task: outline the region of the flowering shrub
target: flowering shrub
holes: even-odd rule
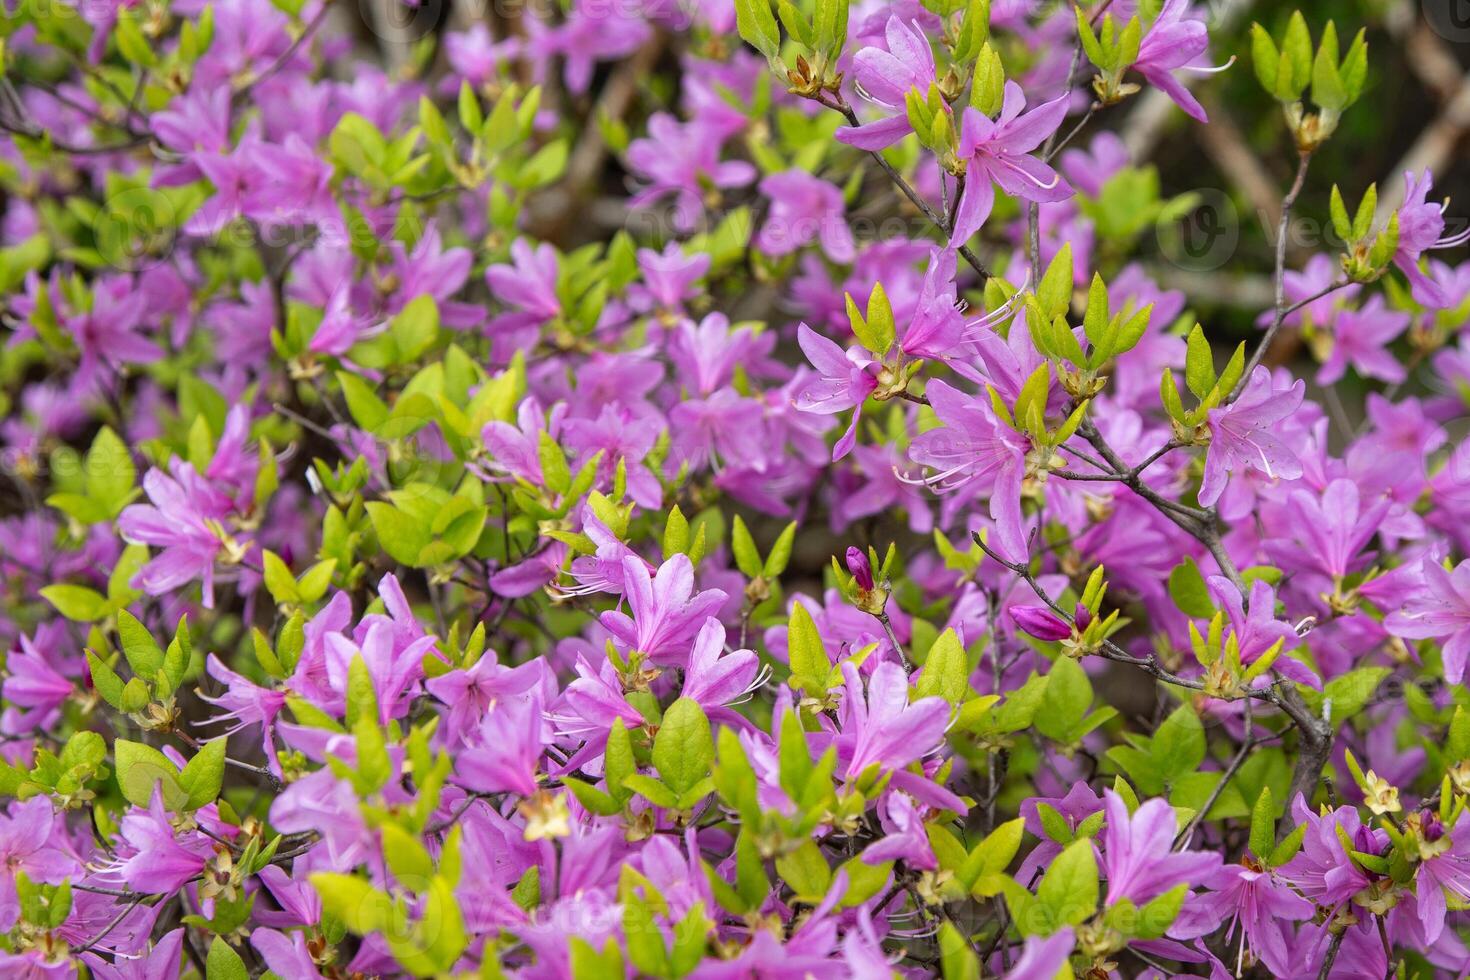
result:
[[[3,290],[0,688],[0,973],[8,977],[746,977],[1465,976],[1470,903],[1470,450],[1456,438],[1470,403],[1470,265],[1449,264],[1468,233],[1421,170],[1398,192],[1308,178],[1373,82],[1364,35],[1273,10],[1239,51],[1294,175],[1268,225],[1273,255],[1239,258],[1270,285],[1257,333],[1244,339],[1163,280],[1146,232],[1194,211],[1118,133],[1123,106],[1154,100],[1185,133],[1210,119],[1205,75],[1233,64],[1187,0],[1096,1],[1074,8],[985,0],[753,0],[500,9],[398,44],[387,71],[353,54],[349,12],[322,0],[14,1],[3,31]],[[1309,186],[1330,232],[1308,249],[1288,247]]]

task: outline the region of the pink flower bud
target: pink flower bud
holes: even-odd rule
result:
[[[1083,604],[1079,602],[1076,606],[1074,617],[1076,627],[1079,632],[1085,631],[1092,621],[1092,612]]]
[[[870,563],[866,555],[856,547],[849,547],[846,552],[846,564],[849,571],[853,576],[859,588],[864,591],[872,591],[875,584]]]
[[[1009,609],[1011,618],[1022,631],[1042,640],[1055,641],[1066,639],[1072,635],[1072,628],[1053,612],[1042,606],[1020,606]]]

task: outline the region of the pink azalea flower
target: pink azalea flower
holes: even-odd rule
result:
[[[1273,431],[1277,424],[1290,417],[1301,404],[1305,393],[1305,384],[1299,380],[1284,390],[1276,390],[1269,369],[1258,366],[1237,399],[1226,407],[1211,409],[1207,415],[1212,437],[1207,453],[1203,482],[1199,494],[1200,505],[1213,506],[1226,487],[1227,474],[1247,470],[1259,471],[1272,478],[1291,480],[1301,476],[1301,463],[1289,446]]]
[[[1057,641],[1069,638],[1072,634],[1072,627],[1048,608],[1040,605],[1011,606],[1008,612],[1018,628],[1027,633],[1042,640]]]
[[[1414,910],[1427,943],[1434,943],[1443,931],[1447,912],[1447,895],[1453,897],[1458,907],[1470,901],[1470,823],[1462,819],[1456,821],[1453,829],[1446,830],[1435,813],[1426,811],[1421,814],[1422,851],[1429,853],[1419,864],[1414,884]]]
[[[930,86],[937,80],[935,62],[929,40],[916,23],[905,24],[901,17],[890,16],[885,27],[886,50],[875,45],[861,48],[854,56],[852,72],[858,93],[866,100],[885,112],[884,119],[854,127],[842,127],[835,134],[838,141],[870,151],[883,150],[912,132],[907,115],[906,101],[908,93],[916,88],[922,96],[927,96]]]
[[[178,834],[175,830],[163,805],[161,785],[155,787],[149,806],[144,810],[135,809],[121,820],[121,835],[127,846],[128,855],[118,862],[116,873],[129,888],[146,893],[173,893],[201,874],[214,852],[214,843],[199,833]]]
[[[469,789],[484,793],[512,792],[526,797],[537,792],[537,770],[547,739],[540,695],[533,693],[525,697],[512,697],[497,701],[485,714],[476,731],[456,760],[456,774],[459,783]]]
[[[692,641],[709,616],[725,602],[726,593],[717,589],[696,591],[692,565],[687,555],[676,553],[663,563],[652,578],[642,560],[624,558],[624,577],[629,613],[609,611],[600,616],[601,625],[629,650],[642,651],[652,663],[687,668]]]
[[[1420,270],[1419,261],[1424,252],[1456,247],[1470,241],[1470,226],[1452,235],[1445,235],[1446,224],[1444,216],[1449,200],[1439,204],[1427,203],[1427,196],[1434,176],[1426,169],[1420,176],[1408,171],[1405,175],[1406,189],[1404,201],[1398,211],[1400,237],[1394,262],[1410,282],[1413,297],[1420,304],[1431,309],[1440,309],[1449,305],[1449,298],[1443,286]]]
[[[846,456],[855,444],[862,404],[877,386],[874,362],[864,355],[868,353],[861,347],[844,350],[832,340],[818,334],[803,323],[798,326],[798,343],[820,376],[799,393],[794,404],[799,411],[828,415],[855,408],[849,427],[833,448],[832,458],[834,462]]]
[[[1409,639],[1435,638],[1444,640],[1441,652],[1446,682],[1457,684],[1463,679],[1466,664],[1470,657],[1470,561],[1462,562],[1452,571],[1447,571],[1438,561],[1426,560],[1420,565],[1423,587],[1410,594],[1401,608],[1391,613],[1384,621],[1385,628],[1392,634]]]
[[[84,954],[82,958],[87,964],[96,980],[178,980],[180,973],[184,928],[180,927],[169,932],[159,939],[148,952],[137,956],[118,955],[111,963],[93,953]]]
[[[1028,201],[1047,202],[1067,200],[1073,193],[1069,184],[1047,164],[1029,154],[1059,127],[1067,111],[1068,97],[1062,96],[1024,113],[1025,97],[1019,85],[1007,80],[1000,116],[993,120],[969,106],[962,115],[958,155],[969,163],[965,187],[956,208],[951,246],[961,246],[987,221],[994,203],[994,186],[998,184],[1005,193]]]
[[[874,864],[902,860],[910,868],[916,870],[936,870],[939,864],[929,841],[923,820],[909,797],[902,792],[890,792],[887,796],[885,818],[881,821],[885,835],[865,848],[861,856],[863,863]]]
[[[1404,366],[1386,347],[1410,325],[1410,314],[1387,310],[1380,296],[1374,296],[1359,310],[1342,310],[1337,315],[1330,332],[1332,344],[1329,355],[1317,373],[1317,384],[1331,385],[1343,377],[1349,364],[1362,376],[1393,382],[1403,381],[1405,374]]]
[[[1189,901],[1168,934],[1175,939],[1191,939],[1212,934],[1224,926],[1228,943],[1234,947],[1237,929],[1245,946],[1276,976],[1292,975],[1294,965],[1291,951],[1296,939],[1291,922],[1311,919],[1316,906],[1289,889],[1270,872],[1252,864],[1225,864],[1202,882],[1210,891]]]
[[[745,720],[726,706],[746,699],[752,691],[762,686],[769,677],[769,671],[761,669],[757,655],[747,648],[725,652],[726,630],[718,618],[708,617],[694,641],[681,695],[698,702],[710,718],[731,725],[741,725]]]
[[[940,743],[949,722],[949,705],[940,697],[926,697],[909,703],[909,683],[903,668],[893,661],[884,661],[875,668],[865,692],[858,670],[848,661],[842,664],[846,687],[840,713],[842,735],[839,741],[839,755],[845,758],[847,779],[855,779],[870,766],[877,765],[884,771],[900,769],[933,751]]]
[[[855,247],[846,215],[841,188],[799,170],[789,170],[764,177],[758,188],[772,202],[767,218],[756,238],[757,246],[772,256],[787,255],[814,241],[819,242],[824,252],[835,264],[851,263],[855,256]]]
[[[0,928],[9,929],[15,925],[21,911],[15,881],[15,874],[23,873],[34,882],[57,884],[81,872],[79,863],[71,853],[61,832],[49,797],[41,796],[22,802],[12,803],[4,816],[0,816]]]
[[[1131,67],[1167,95],[1189,115],[1201,122],[1208,122],[1207,114],[1189,90],[1173,76],[1175,71],[1209,71],[1224,70],[1193,67],[1193,63],[1204,54],[1208,46],[1207,28],[1203,20],[1189,17],[1190,0],[1166,0],[1158,16],[1140,42],[1138,57]]]
[[[1026,438],[995,417],[988,399],[966,396],[942,381],[934,380],[926,386],[925,393],[943,426],[918,435],[911,444],[909,458],[936,471],[923,481],[941,495],[962,491],[959,499],[968,499],[981,492],[990,495],[989,514],[996,523],[1000,544],[1007,557],[1017,561],[1026,551],[1021,504],[1026,455],[1031,446]]]
[[[1132,815],[1122,798],[1109,789],[1104,794],[1105,823],[1098,847],[1100,869],[1107,879],[1106,904],[1114,904],[1125,899],[1141,905],[1182,882],[1193,883],[1218,868],[1220,855],[1212,853],[1174,852],[1173,845],[1179,826],[1174,808],[1163,798],[1144,801]]]
[[[155,468],[148,471],[143,480],[143,488],[151,503],[129,505],[118,518],[118,530],[125,540],[162,549],[135,576],[133,584],[152,595],[162,595],[194,579],[203,580],[205,607],[212,607],[215,564],[225,546],[225,534],[220,523],[231,510],[231,500],[197,473],[190,463],[174,460],[169,475]]]

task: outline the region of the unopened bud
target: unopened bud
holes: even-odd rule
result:
[[[1010,609],[1010,616],[1019,629],[1041,640],[1058,641],[1069,638],[1072,634],[1072,628],[1051,610],[1041,606],[1017,606]]]
[[[858,547],[849,547],[846,552],[846,564],[849,571],[853,576],[859,589],[866,592],[874,589],[875,583],[871,566],[868,558]]]

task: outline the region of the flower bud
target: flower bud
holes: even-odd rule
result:
[[[1080,602],[1076,605],[1074,616],[1076,627],[1079,632],[1085,631],[1092,621],[1092,612],[1087,606]]]
[[[871,565],[866,555],[856,547],[849,547],[846,552],[846,564],[849,572],[853,575],[858,588],[865,592],[873,591],[875,584]]]
[[[1072,628],[1053,612],[1042,606],[1019,606],[1009,609],[1011,618],[1021,630],[1039,639],[1051,641],[1058,641],[1069,638],[1072,634]]]

